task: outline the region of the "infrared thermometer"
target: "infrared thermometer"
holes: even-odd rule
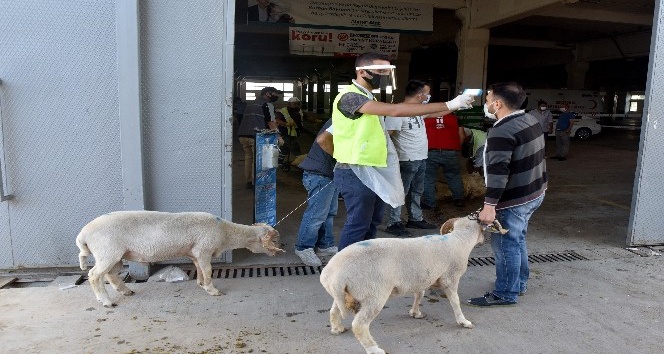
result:
[[[482,92],[482,89],[465,89],[463,92],[463,94],[468,94],[473,96],[477,96],[477,97],[481,96]]]

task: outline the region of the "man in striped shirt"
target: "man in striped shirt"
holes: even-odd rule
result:
[[[497,120],[489,131],[484,152],[484,172],[487,189],[483,208],[479,215],[479,221],[483,224],[491,224],[495,218],[509,231],[505,234],[494,233],[490,236],[496,267],[496,276],[495,289],[481,297],[468,300],[469,305],[482,306],[515,305],[519,295],[525,294],[529,273],[526,234],[530,217],[541,204],[547,187],[544,135],[537,119],[519,109],[527,96],[521,86],[515,83],[493,84],[488,91],[484,107],[485,115]]]

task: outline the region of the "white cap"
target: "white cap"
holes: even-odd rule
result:
[[[288,99],[288,102],[300,102],[300,99],[296,97],[290,97],[292,98]]]

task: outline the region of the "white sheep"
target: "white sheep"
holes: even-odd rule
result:
[[[479,222],[465,217],[448,220],[441,228],[441,234],[408,239],[385,238],[362,241],[349,246],[333,256],[321,273],[320,280],[325,289],[334,299],[330,312],[331,333],[338,334],[346,331],[341,321],[351,309],[355,314],[352,324],[353,333],[369,354],[385,354],[372,337],[369,330],[370,323],[379,313],[389,298],[414,293],[413,307],[408,311],[410,316],[416,318],[424,318],[425,314],[420,311],[419,306],[425,291],[430,287],[441,288],[449,300],[454,312],[457,324],[467,328],[473,328],[473,324],[465,318],[461,310],[457,291],[459,280],[466,270],[469,254],[474,247],[485,240]]]
[[[208,213],[195,212],[173,213],[150,211],[118,211],[98,217],[83,227],[76,239],[76,244],[80,250],[79,257],[81,270],[87,269],[86,257],[92,254],[95,259],[95,264],[88,274],[89,280],[96,297],[106,307],[116,306],[109,298],[103,280],[104,276],[115,290],[126,296],[134,294],[117,275],[122,267],[122,260],[141,262],[158,262],[180,257],[189,257],[196,267],[198,284],[211,295],[223,295],[213,284],[211,278],[211,259],[228,250],[246,248],[255,253],[265,253],[272,256],[284,250],[279,248],[279,233],[267,224],[255,224],[250,226],[233,223]]]

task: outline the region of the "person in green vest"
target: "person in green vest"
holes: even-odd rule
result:
[[[404,191],[399,170],[399,161],[396,150],[387,135],[384,122],[384,116],[403,117],[420,116],[472,107],[473,95],[463,94],[446,103],[436,103],[422,104],[404,103],[394,104],[377,101],[371,92],[391,85],[396,90],[395,73],[396,67],[390,63],[387,56],[377,53],[364,53],[355,60],[356,77],[349,86],[337,95],[332,106],[332,122],[334,153],[333,157],[338,161],[334,173],[334,182],[343,198],[347,211],[347,218],[341,233],[338,249],[341,250],[350,244],[369,239],[375,238],[377,228],[382,222],[385,203],[395,207],[404,204]]]
[[[292,97],[287,101],[287,105],[276,112],[276,122],[279,127],[280,134],[284,138],[286,150],[288,148],[288,154],[292,157],[303,154],[297,140],[303,129],[303,122],[304,114],[301,109],[300,99],[296,97]]]
[[[478,172],[483,176],[483,170],[482,170],[484,162],[483,156],[483,152],[487,137],[487,132],[479,129],[471,128],[464,128],[465,138],[465,142],[468,146],[469,149],[468,154],[467,169],[468,173]]]

